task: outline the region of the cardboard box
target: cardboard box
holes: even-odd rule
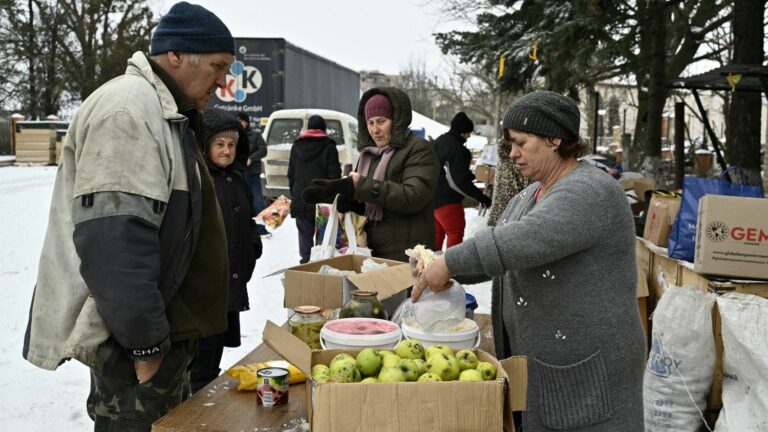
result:
[[[666,284],[680,285],[679,281],[681,270],[681,266],[679,261],[668,257],[666,249],[656,250],[652,249],[653,253],[651,267],[652,269],[649,282],[650,290],[654,299],[654,304],[660,299],[664,292]]]
[[[649,281],[651,269],[651,261],[652,253],[639,238],[637,238],[635,251],[636,251],[637,288],[638,308],[647,340],[646,347],[650,346],[650,326],[648,308],[649,286]]]
[[[646,218],[643,238],[658,246],[664,247],[668,246],[669,235],[673,224],[681,206],[681,196],[674,192],[654,191],[651,197]]]
[[[716,195],[705,195],[699,202],[697,224],[694,268],[697,273],[742,278],[768,279],[768,199],[735,197]]]
[[[284,292],[284,307],[289,308],[305,305],[312,305],[324,308],[340,308],[352,297],[348,294],[355,289],[364,289],[378,292],[378,299],[382,301],[390,314],[405,298],[405,290],[413,286],[414,280],[410,272],[410,267],[407,263],[377,258],[371,258],[376,262],[389,264],[389,268],[364,273],[360,273],[363,261],[371,257],[356,255],[346,255],[309,263],[285,269]],[[350,276],[343,276],[319,274],[320,267],[326,264],[340,270],[355,270],[358,274]]]
[[[495,176],[496,172],[495,168],[485,165],[477,165],[475,172],[475,179],[480,182],[488,184],[495,184]]]
[[[394,432],[399,431],[501,431],[505,425],[514,432],[511,411],[525,410],[525,393],[527,385],[527,360],[523,357],[510,358],[502,362],[482,350],[476,350],[479,359],[493,363],[497,368],[497,379],[492,381],[474,382],[410,382],[365,384],[355,383],[343,384],[331,383],[317,384],[311,378],[311,367],[319,363],[327,365],[334,356],[344,351],[354,356],[360,350],[310,350],[306,344],[269,320],[264,329],[263,340],[268,346],[307,375],[307,416],[313,432],[380,431]]]

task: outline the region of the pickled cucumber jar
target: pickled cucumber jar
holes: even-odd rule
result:
[[[352,297],[342,308],[339,314],[339,318],[363,317],[368,318],[388,319],[388,314],[383,305],[377,298],[377,291],[356,290],[351,292]]]
[[[316,306],[300,306],[293,309],[296,313],[288,320],[288,323],[292,334],[302,340],[312,349],[321,349],[320,340],[320,331],[327,320],[321,313],[321,309]]]

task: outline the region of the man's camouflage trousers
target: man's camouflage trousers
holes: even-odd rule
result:
[[[189,367],[198,349],[198,341],[186,341],[173,343],[170,350],[165,356],[157,373],[148,381],[142,384],[138,383],[133,363],[124,350],[112,338],[98,348],[96,364],[91,370],[91,388],[87,403],[88,415],[95,421],[95,432],[117,431],[126,432],[151,431],[151,424],[190,396],[190,382]]]

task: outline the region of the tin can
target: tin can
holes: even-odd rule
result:
[[[283,405],[287,404],[288,400],[289,384],[289,370],[284,368],[271,367],[257,370],[257,404],[268,407]]]

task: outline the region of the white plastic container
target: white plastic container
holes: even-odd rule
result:
[[[323,349],[342,349],[365,348],[387,349],[394,348],[402,338],[401,329],[394,323],[384,320],[372,318],[346,318],[329,321],[322,327],[320,334],[320,342]]]
[[[402,323],[402,328],[404,339],[415,339],[420,341],[425,348],[435,345],[446,345],[454,350],[467,349],[473,349],[478,347],[480,343],[480,329],[476,322],[470,319],[465,319],[463,322],[443,332],[431,333],[427,333],[423,332],[418,324],[413,320],[409,320]]]

